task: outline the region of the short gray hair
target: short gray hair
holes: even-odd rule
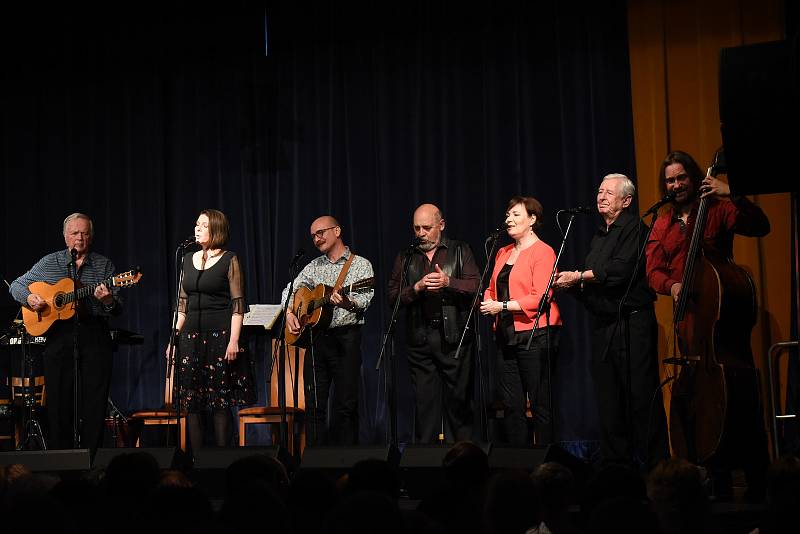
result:
[[[89,225],[89,235],[93,237],[93,223],[91,218],[87,215],[79,212],[76,212],[69,215],[64,219],[63,224],[63,232],[66,233],[67,225],[72,221],[78,219],[84,219],[88,221]]]
[[[634,184],[626,175],[618,173],[613,173],[606,175],[603,179],[603,181],[610,180],[621,180],[621,190],[624,197],[629,196],[633,197],[635,195],[636,189]]]

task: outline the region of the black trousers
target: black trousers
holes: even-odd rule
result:
[[[78,414],[82,448],[96,449],[101,446],[112,370],[112,343],[106,322],[99,319],[89,319],[82,322],[78,331],[79,363],[79,395]],[[44,368],[49,432],[47,441],[48,449],[73,448],[73,338],[74,326],[71,321],[60,321],[55,323],[47,333],[47,343],[44,355]]]
[[[446,341],[440,327],[426,328],[424,343],[407,347],[410,374],[415,393],[415,438],[417,443],[436,443],[443,423],[445,441],[449,443],[471,439],[473,418],[471,402],[472,398],[473,356],[471,343],[463,345],[458,359],[453,358],[458,344],[451,344]]]
[[[601,458],[603,462],[637,465],[649,470],[668,455],[667,430],[659,377],[657,347],[657,325],[654,310],[652,306],[630,314],[617,328],[616,322],[594,324],[592,341],[593,355],[592,370],[601,430]],[[630,363],[627,356],[626,338],[630,343]]]
[[[499,375],[501,396],[504,404],[504,413],[503,424],[509,444],[516,446],[530,446],[526,409],[526,399],[530,399],[537,444],[543,445],[552,443],[555,437],[553,433],[550,374],[549,369],[557,353],[559,329],[549,328],[550,355],[547,350],[547,334],[545,330],[537,331],[529,350],[525,350],[527,336],[525,343],[501,347]]]
[[[313,349],[307,352],[304,361],[304,378],[306,390],[307,440],[309,445],[354,445],[358,443],[358,419],[359,387],[361,379],[361,325],[351,325],[315,332],[313,339]],[[329,423],[328,412],[329,396],[333,385],[333,394],[330,400],[331,410]]]

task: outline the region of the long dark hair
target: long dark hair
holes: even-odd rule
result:
[[[659,171],[659,185],[662,196],[667,194],[665,179],[665,170],[668,166],[676,163],[681,164],[689,177],[694,189],[695,194],[699,191],[700,185],[705,176],[705,174],[691,155],[682,151],[673,151],[668,154],[662,162]]]

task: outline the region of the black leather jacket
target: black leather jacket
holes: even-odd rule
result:
[[[427,295],[414,292],[412,285],[430,271],[429,262],[424,252],[416,248],[411,252],[412,256],[408,268],[407,283],[402,292],[401,303],[406,309],[406,329],[408,344],[417,345],[425,343],[429,322],[425,315],[425,306],[430,310],[430,300],[426,304],[426,299],[436,299],[441,305],[441,328],[446,341],[451,344],[458,344],[468,313],[468,309],[478,285],[480,274],[469,246],[464,242],[453,240],[443,236],[439,246],[448,252],[443,262],[434,256],[441,269],[451,278],[450,286],[439,293]],[[389,284],[389,301],[393,302],[396,297],[403,263],[403,254],[399,254],[395,264],[395,268]]]

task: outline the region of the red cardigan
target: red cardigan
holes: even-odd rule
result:
[[[540,240],[526,249],[521,251],[509,275],[509,287],[510,299],[518,302],[523,311],[513,311],[515,331],[519,332],[532,329],[535,316],[543,293],[547,285],[556,257],[552,248],[544,242]],[[514,243],[500,249],[497,253],[491,279],[488,287],[484,294],[484,299],[490,298],[497,301],[496,282],[498,274],[503,267],[513,251]],[[550,326],[562,324],[558,304],[551,299],[550,320]],[[547,317],[543,314],[539,320],[539,328],[547,327]]]

